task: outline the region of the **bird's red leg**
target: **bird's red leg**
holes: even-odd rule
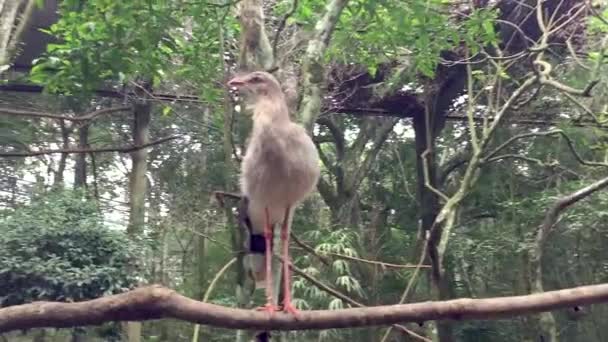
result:
[[[272,270],[272,243],[273,233],[272,226],[270,222],[270,217],[269,213],[268,208],[265,208],[265,232],[264,230],[265,242],[266,248],[265,248],[266,280],[266,291],[267,301],[266,305],[257,309],[260,310],[267,311],[271,313],[274,311],[278,311],[278,307],[273,304],[273,293]]]
[[[286,207],[285,216],[281,231],[282,248],[283,260],[284,291],[283,306],[283,311],[297,315],[297,309],[292,305],[291,300],[291,285],[290,266],[289,252],[289,226],[288,228],[289,219],[290,207]]]

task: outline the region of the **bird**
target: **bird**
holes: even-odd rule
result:
[[[234,76],[227,84],[230,88],[236,88],[245,98],[251,110],[253,124],[241,166],[240,184],[242,195],[245,199],[247,223],[251,233],[249,262],[257,288],[265,288],[267,304],[259,309],[271,312],[280,310],[273,302],[271,265],[272,249],[272,241],[275,225],[281,225],[280,237],[282,242],[284,300],[283,311],[294,314],[298,313],[291,300],[291,280],[289,266],[289,237],[295,209],[304,200],[309,197],[316,188],[320,175],[319,156],[314,143],[304,127],[291,120],[285,96],[277,79],[270,73],[263,71],[254,71]]]

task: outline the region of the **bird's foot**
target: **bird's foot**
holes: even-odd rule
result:
[[[263,306],[259,307],[258,307],[254,310],[259,311],[264,311],[269,313],[272,314],[273,312],[280,311],[280,308],[270,303],[268,303]]]
[[[289,313],[295,316],[298,316],[299,312],[293,304],[289,301],[287,302],[285,302],[283,306],[283,311],[287,313]]]

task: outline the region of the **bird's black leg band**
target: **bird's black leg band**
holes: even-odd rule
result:
[[[251,234],[250,237],[250,244],[249,249],[251,253],[260,254],[264,254],[266,250],[266,245],[265,238],[263,234]]]

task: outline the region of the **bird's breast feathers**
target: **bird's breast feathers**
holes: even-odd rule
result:
[[[257,129],[249,143],[242,167],[242,181],[243,191],[252,201],[256,198],[262,198],[269,204],[278,202],[293,205],[302,200],[315,188],[319,175],[318,154],[312,141],[303,128],[295,124],[291,123],[282,127],[275,127],[271,125]]]

